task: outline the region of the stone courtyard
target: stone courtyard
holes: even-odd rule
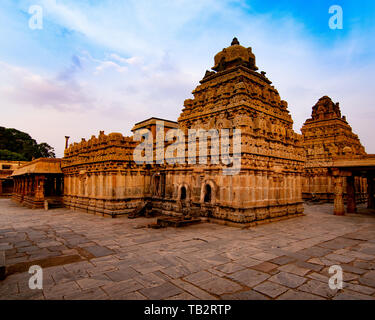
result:
[[[0,199],[0,251],[5,252],[8,275],[0,284],[0,299],[205,299],[209,300],[222,299],[375,299],[375,214],[359,205],[359,213],[342,216],[332,216],[332,204],[305,205],[305,216],[243,229],[215,224],[203,223],[183,228],[150,229],[145,227],[156,218],[140,218],[132,220],[125,218],[114,219],[61,208],[47,211],[41,209],[31,210],[20,206],[7,199]],[[344,272],[344,289],[336,291],[330,289],[328,283],[329,275],[328,270],[331,265],[340,265]],[[43,267],[43,290],[30,290],[28,284],[30,276],[27,268],[35,264]]]

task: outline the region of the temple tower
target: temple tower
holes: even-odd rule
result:
[[[255,56],[250,48],[244,48],[235,37],[230,46],[224,49],[215,56],[212,71],[207,71],[200,83],[193,92],[194,98],[185,100],[184,107],[178,121],[179,127],[187,133],[189,129],[222,129],[241,129],[241,171],[235,176],[223,176],[220,166],[209,163],[205,166],[195,166],[185,178],[192,193],[191,200],[203,211],[207,209],[213,218],[240,223],[251,223],[257,221],[302,213],[301,180],[304,161],[304,153],[301,136],[293,131],[293,122],[288,110],[286,101],[281,100],[278,92],[267,77],[265,72],[258,72]],[[215,197],[211,197],[209,201],[205,201],[206,184],[210,186],[209,191],[215,190]]]
[[[333,201],[334,185],[333,179],[330,175],[329,168],[333,160],[339,158],[348,159],[366,154],[365,150],[360,141],[357,135],[352,132],[352,128],[348,123],[345,116],[341,116],[341,111],[338,103],[334,103],[328,96],[323,96],[312,108],[311,118],[308,118],[301,129],[303,136],[303,145],[306,151],[306,155],[307,159],[305,169],[303,188],[303,198],[327,201]],[[366,185],[362,182],[360,177],[356,177],[356,182],[358,195],[357,199],[361,201],[366,199]]]

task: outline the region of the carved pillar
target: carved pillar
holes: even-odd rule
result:
[[[368,203],[367,207],[371,209],[375,209],[374,188],[374,176],[367,176],[367,191]]]
[[[343,198],[343,177],[341,176],[334,176],[334,215],[344,215],[345,213],[344,203]]]
[[[348,176],[347,179],[347,184],[346,188],[347,196],[347,212],[349,213],[353,213],[357,212],[356,205],[356,199],[355,192],[356,194],[355,181],[356,180],[354,176]]]
[[[35,193],[35,200],[40,201],[44,200],[44,187],[45,177],[43,176],[38,176],[36,179],[36,183],[37,187]]]

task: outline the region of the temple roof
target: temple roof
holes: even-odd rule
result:
[[[135,124],[131,131],[133,132],[142,128],[147,128],[153,125],[156,125],[156,122],[159,121],[163,122],[163,125],[167,128],[178,128],[178,123],[170,120],[153,117],[147,119],[142,121]]]
[[[341,112],[339,107],[339,103],[334,103],[331,99],[331,98],[327,96],[322,96],[318,101],[313,107],[312,110],[312,114],[311,116],[312,120],[330,119],[335,118],[341,118]]]
[[[61,167],[61,159],[51,158],[40,158],[25,164],[19,168],[15,170],[11,176],[13,177],[31,174],[62,174]]]
[[[234,38],[232,41],[231,46],[225,48],[221,51],[215,55],[214,60],[215,64],[212,70],[219,71],[225,70],[238,65],[242,65],[252,70],[258,70],[255,64],[255,56],[252,52],[252,47],[246,48],[241,46],[237,38]]]

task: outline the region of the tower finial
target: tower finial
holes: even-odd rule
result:
[[[231,43],[231,45],[240,45],[240,44],[237,38],[235,37],[234,37]]]

